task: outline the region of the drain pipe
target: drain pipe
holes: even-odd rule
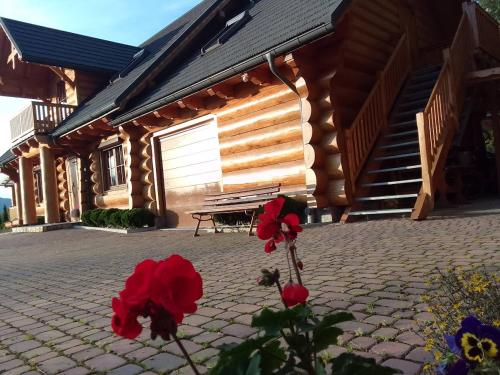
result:
[[[271,73],[283,83],[292,91],[297,95],[299,101],[300,119],[301,128],[303,133],[303,124],[304,120],[303,113],[303,107],[302,98],[296,87],[283,73],[279,71],[275,63],[275,56],[270,52],[265,55]],[[316,210],[307,207],[306,209],[307,223],[310,224],[316,222],[315,218],[316,216]],[[303,147],[303,155],[305,155],[304,152],[304,144]],[[306,188],[307,191],[307,185]]]

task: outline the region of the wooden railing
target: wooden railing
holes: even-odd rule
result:
[[[347,130],[346,136],[351,184],[354,188],[359,175],[382,129],[387,126],[389,113],[402,86],[411,69],[411,62],[410,47],[407,36],[403,34],[384,70],[381,72],[380,77],[359,112],[351,127]]]
[[[496,20],[481,7],[474,3],[464,3],[464,11],[476,22],[472,22],[474,36],[476,45],[483,50],[500,61],[500,37],[499,26]]]
[[[454,135],[458,127],[460,114],[464,99],[465,73],[472,61],[474,52],[474,47],[472,29],[468,16],[464,14],[460,22],[451,47],[444,51],[444,64],[430,97],[426,107],[423,112],[417,114],[417,123],[422,170],[422,188],[416,203],[412,218],[417,220],[424,219],[433,208],[435,187],[438,174],[442,172],[444,168],[443,164],[445,160]]]
[[[28,108],[24,110],[18,115],[10,121],[11,135],[12,143],[32,134],[45,134],[54,129],[72,113],[76,107],[71,105],[37,102],[33,101]]]

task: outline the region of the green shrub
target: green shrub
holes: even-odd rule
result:
[[[90,214],[90,225],[92,226],[96,226],[96,227],[100,226],[100,214],[102,213],[103,209],[94,209]]]
[[[123,211],[121,219],[122,226],[125,228],[141,228],[145,226],[150,227],[155,226],[155,215],[150,211],[146,209],[142,208],[134,208],[132,209]]]
[[[84,211],[81,215],[81,221],[83,225],[88,226],[92,226],[92,224],[90,219],[91,213],[94,211],[92,210],[86,210],[88,211]]]
[[[113,228],[120,228],[122,227],[122,223],[121,219],[124,211],[122,210],[115,210],[110,214],[109,219],[108,226],[109,226]]]
[[[113,213],[121,211],[120,210],[116,208],[112,208],[110,209],[106,209],[101,212],[98,217],[99,226],[103,227],[107,227],[111,226],[110,223],[110,218]]]
[[[43,216],[37,216],[37,223],[38,225],[45,224],[45,217]]]
[[[225,214],[216,214],[214,215],[214,219],[218,224],[231,226],[240,225],[245,225],[250,223],[251,217],[252,216],[247,215],[244,213],[227,213]]]

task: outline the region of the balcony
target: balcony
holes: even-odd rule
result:
[[[12,144],[17,143],[33,135],[42,134],[46,134],[53,130],[75,110],[76,106],[64,104],[46,103],[33,101],[28,108],[24,110],[18,115],[10,121],[11,135]]]

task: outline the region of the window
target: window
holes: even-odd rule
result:
[[[202,55],[217,47],[223,44],[243,26],[251,18],[247,9],[239,14],[232,18],[227,21],[225,27],[202,48]]]
[[[35,189],[36,197],[36,201],[39,205],[43,202],[43,188],[42,181],[41,170],[38,170],[34,172]]]
[[[101,151],[101,154],[103,177],[104,190],[110,190],[114,187],[120,186],[125,184],[125,172],[123,154],[123,150],[121,145]]]

